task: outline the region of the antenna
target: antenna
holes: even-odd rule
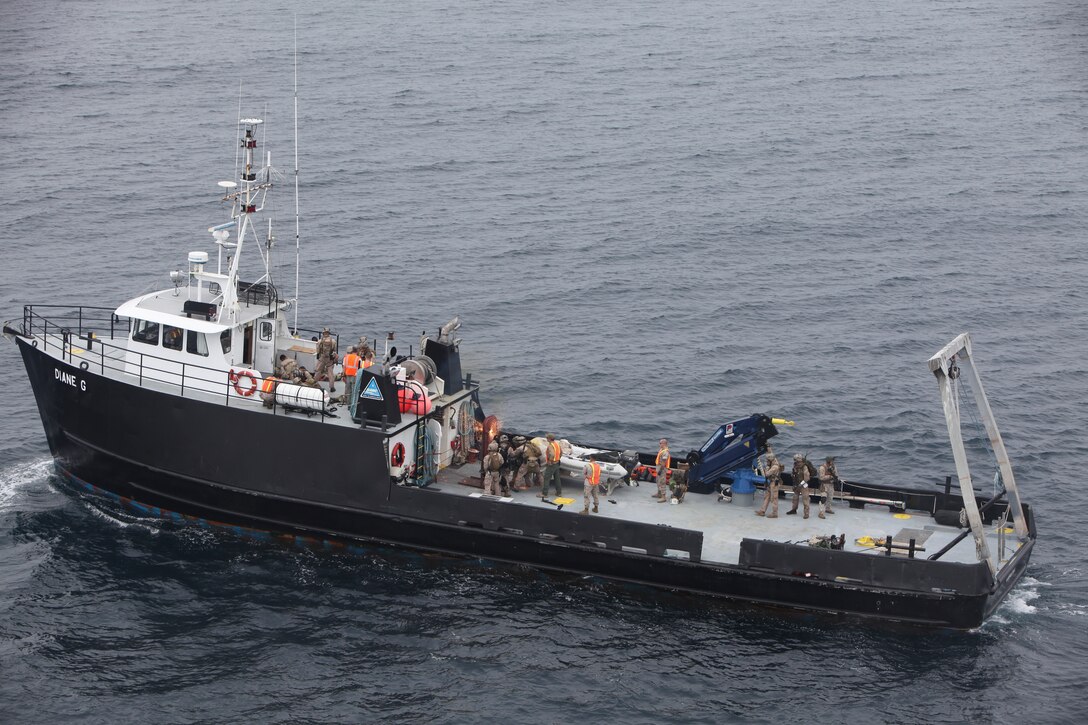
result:
[[[296,231],[296,284],[294,312],[294,334],[297,334],[298,326],[300,251],[299,191],[298,140],[298,96],[297,91],[298,87],[297,60],[297,13],[294,18],[294,172]]]
[[[235,127],[237,130],[242,118],[242,91],[243,87],[241,78],[239,80],[238,107],[236,119],[237,123]],[[237,134],[232,139],[235,145],[235,176],[237,176],[241,155],[241,148],[238,144]]]

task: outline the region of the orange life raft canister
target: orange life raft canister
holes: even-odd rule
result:
[[[398,400],[400,412],[421,415],[426,415],[432,411],[432,402],[425,388],[420,383],[409,381],[398,388]]]

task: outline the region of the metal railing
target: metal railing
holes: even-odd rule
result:
[[[237,290],[239,301],[247,306],[264,306],[271,310],[279,300],[278,289],[270,282],[248,282],[239,280],[237,284]]]
[[[40,339],[43,351],[49,353],[52,347],[60,359],[79,368],[117,379],[125,379],[143,388],[150,382],[174,388],[183,396],[188,392],[199,392],[221,399],[223,405],[240,404],[255,407],[263,407],[258,383],[252,396],[240,395],[227,370],[174,359],[140,351],[130,339],[129,318],[117,315],[112,308],[85,306],[76,307],[60,305],[25,305],[23,309],[22,332],[36,347]],[[275,415],[281,406],[275,404],[270,411]],[[48,318],[38,312],[41,308],[48,310]],[[318,419],[324,421],[327,415],[317,414]]]
[[[969,526],[962,531],[940,550],[928,557],[929,560],[938,560],[973,532]],[[1003,486],[1000,491],[978,508],[980,517],[984,514],[992,507],[1006,503],[1000,499],[1006,495],[1006,490]],[[1005,512],[1007,515],[1007,508]]]
[[[91,306],[43,305],[25,305],[23,309],[22,332],[24,336],[41,341],[43,351],[49,352],[52,346],[60,359],[80,368],[118,379],[125,379],[141,387],[150,382],[176,388],[179,395],[194,391],[221,398],[224,405],[241,404],[256,407],[263,406],[258,385],[251,397],[233,394],[228,370],[178,360],[140,351],[130,336],[130,318],[117,315],[113,308]],[[364,427],[379,427],[386,436],[391,438],[409,428],[421,425],[432,419],[441,421],[452,403],[436,404],[431,412],[414,420],[394,426],[378,421],[361,421]],[[469,376],[464,382],[468,390],[478,390],[478,385]],[[296,333],[314,333],[319,336],[319,331],[301,328]],[[277,404],[271,408],[272,414],[277,414],[281,406]],[[313,411],[319,420],[325,421],[326,415]],[[38,312],[47,309],[49,318]]]
[[[54,328],[57,334],[66,329],[71,330],[74,324],[77,336],[84,336],[86,331],[100,332],[107,325],[110,332],[109,339],[114,339],[119,328],[123,327],[122,335],[127,337],[128,331],[127,318],[116,315],[113,308],[89,306],[74,307],[65,305],[23,305],[23,334],[33,337],[35,329],[41,329],[43,337],[49,334],[50,327]],[[43,308],[57,311],[51,319],[34,312],[36,308]],[[125,319],[124,325],[120,324]]]

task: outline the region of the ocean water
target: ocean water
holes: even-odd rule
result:
[[[41,423],[14,344],[0,344],[0,645],[0,722],[1083,722],[1087,698],[1088,563],[1083,550],[1088,373],[1084,243],[1088,157],[1088,10],[1074,0],[923,0],[913,3],[570,2],[240,3],[11,0],[0,5],[0,229],[0,317],[18,320],[23,303],[114,304],[167,284],[189,250],[210,249],[206,228],[226,218],[214,182],[232,177],[238,115],[264,117],[269,149],[289,180],[277,197],[277,282],[294,288],[293,38],[297,33],[302,323],[413,341],[460,313],[465,367],[484,383],[483,404],[512,426],[555,431],[575,439],[650,449],[665,434],[679,451],[697,447],[719,423],[758,410],[798,421],[777,440],[779,450],[835,454],[845,477],[931,486],[954,471],[928,356],[967,329],[1025,497],[1035,507],[1040,537],[1027,577],[979,631],[930,632],[844,618],[775,611],[381,548],[352,554],[294,549],[142,518],[64,488],[53,475]]]

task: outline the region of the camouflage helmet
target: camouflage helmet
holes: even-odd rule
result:
[[[826,462],[829,463],[834,463],[835,461],[835,457],[830,455],[826,457]]]
[[[504,433],[500,435],[499,440],[501,442],[508,442],[510,437],[506,434]]]
[[[522,435],[518,435],[513,438],[514,443],[520,445],[526,442],[526,437]]]
[[[497,441],[493,441],[489,444],[488,449],[490,451],[497,451],[499,447]]]
[[[795,453],[793,457],[794,462],[795,461],[802,461],[804,457],[801,453]]]

